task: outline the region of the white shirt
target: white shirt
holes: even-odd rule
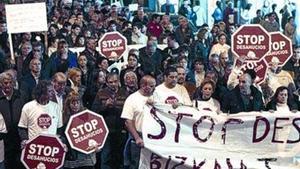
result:
[[[177,103],[187,105],[192,105],[189,95],[186,89],[183,85],[176,84],[176,86],[171,89],[167,88],[164,83],[156,87],[153,95],[154,103],[159,103],[170,104]]]
[[[210,98],[209,100],[205,101],[194,100],[193,102],[195,103],[193,103],[194,107],[195,107],[199,109],[199,111],[204,110],[210,109],[210,110],[219,114],[221,112],[220,108],[220,104],[219,101],[215,100],[217,99]],[[196,103],[197,101],[197,105]]]
[[[36,100],[33,100],[24,105],[18,126],[22,128],[26,128],[28,129],[28,133],[29,139],[30,139],[42,133],[45,134],[49,134],[56,135],[57,129],[63,126],[62,119],[62,111],[60,107],[57,103],[51,101],[50,100],[48,104],[44,105],[39,104]]]
[[[124,104],[123,109],[121,116],[121,118],[125,119],[132,120],[134,121],[135,127],[138,132],[142,132],[142,125],[144,114],[144,107],[149,97],[145,96],[144,96],[138,91],[132,94],[126,99]]]
[[[148,40],[148,37],[142,33],[141,32],[140,36],[137,36],[137,35],[133,33],[131,39],[132,37],[132,40],[133,44],[137,44],[146,45]]]
[[[210,60],[212,54],[216,54],[219,55],[224,52],[227,52],[227,54],[230,48],[230,46],[226,44],[220,45],[222,44],[218,43],[214,45],[213,44],[209,57]]]

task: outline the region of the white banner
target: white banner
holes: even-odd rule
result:
[[[47,22],[46,7],[45,3],[29,3],[27,4],[23,4],[5,5],[7,22],[8,33],[19,33],[30,32],[47,31]]]
[[[263,169],[268,167],[276,169],[299,169],[300,165],[297,166],[297,155],[300,156],[300,112],[296,113],[286,112],[277,112],[273,113],[267,112],[254,112],[242,113],[231,115],[224,114],[218,115],[214,112],[203,110],[199,111],[190,107],[181,107],[174,109],[166,105],[159,105],[145,113],[143,127],[143,138],[146,148],[142,149],[140,164],[140,169],[156,169],[187,168],[200,169],[243,168]]]

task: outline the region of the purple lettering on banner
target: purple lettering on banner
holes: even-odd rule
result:
[[[300,118],[297,118],[293,119],[293,126],[295,127],[299,134],[299,136],[298,140],[293,141],[289,140],[287,140],[287,143],[292,144],[294,143],[298,143],[300,140],[300,127],[295,123],[298,121],[300,121]]]
[[[242,124],[245,122],[240,119],[230,118],[223,124],[222,131],[221,129],[222,133],[222,137],[223,143],[224,145],[226,141],[225,142],[226,138],[226,132],[227,128],[226,130],[228,124]]]
[[[243,160],[241,160],[240,166],[241,168],[239,169],[247,169],[247,167],[243,162]]]
[[[208,141],[208,140],[211,136],[214,130],[214,127],[215,123],[213,119],[209,116],[201,116],[201,118],[193,124],[193,134],[196,139],[201,142],[205,142]],[[198,130],[199,123],[200,125],[204,119],[205,121],[206,119],[210,121],[211,121],[211,123],[210,132],[209,132],[207,137],[203,139],[199,137]]]
[[[193,169],[201,169],[201,167],[205,164],[206,160],[205,158],[203,161],[201,161],[196,167],[196,163],[197,165],[195,158],[193,161]]]
[[[155,121],[158,122],[158,123],[161,127],[161,133],[157,135],[146,134],[148,135],[146,136],[150,139],[162,139],[166,134],[166,127],[163,121],[159,119],[159,118],[156,113],[156,109],[153,107],[150,111],[151,114]]]
[[[161,157],[154,153],[151,153],[150,160],[150,169],[160,169],[162,166],[161,162],[158,160],[162,158]]]
[[[215,164],[214,169],[221,169],[221,167],[216,158],[215,160]]]
[[[255,122],[254,121],[253,132],[253,137],[252,142],[255,143],[262,141],[268,134],[270,130],[270,124],[269,122],[266,118],[261,116],[257,116]],[[265,131],[263,135],[261,137],[257,138],[257,129],[259,121],[260,121],[264,122],[265,126],[266,126]]]
[[[233,167],[231,163],[230,158],[226,158],[226,163],[228,167],[228,169],[233,169]]]
[[[278,128],[277,123],[279,120],[283,120],[287,121],[290,119],[288,118],[276,118],[274,122],[274,130],[272,140],[273,143],[284,143],[284,141],[276,140],[276,129],[281,129],[284,127],[279,127]]]
[[[260,161],[264,161],[265,165],[265,166],[267,169],[271,169],[270,165],[269,167],[269,162],[275,162],[278,160],[275,158],[263,158],[259,159],[256,160]]]
[[[177,125],[175,133],[175,138],[174,138],[176,143],[180,142],[179,141],[180,126],[180,123],[184,115],[185,116],[192,117],[192,114],[178,113],[178,117],[176,119],[176,123]]]
[[[168,169],[169,167],[169,165],[171,161],[171,156],[169,156],[165,166],[165,169]]]
[[[179,156],[175,156],[176,159],[181,159],[181,162],[177,164],[176,164],[170,169],[174,169],[178,167],[179,166],[183,166],[184,165],[186,160],[187,160],[187,157]]]

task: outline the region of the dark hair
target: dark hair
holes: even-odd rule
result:
[[[216,86],[216,85],[214,81],[210,79],[204,79],[200,85],[200,86],[196,88],[195,93],[194,91],[193,99],[201,100],[202,98],[202,89],[206,84],[210,84],[212,87],[214,93]]]
[[[276,109],[276,105],[278,101],[277,102],[277,98],[280,92],[284,91],[282,90],[287,90],[288,94],[287,104],[290,110],[297,110],[297,106],[294,101],[293,98],[293,96],[288,87],[282,86],[281,86],[276,89],[275,93],[271,99],[272,100],[268,103],[267,108],[269,110],[271,109],[272,110]]]
[[[108,62],[108,59],[104,57],[99,57],[96,62],[98,66],[100,64],[101,64],[103,60],[107,60]]]
[[[256,12],[257,15],[260,11],[261,13],[261,9],[258,9]]]
[[[117,72],[113,71],[114,72],[109,72],[106,76],[106,82],[108,82],[108,78],[109,79],[114,76],[117,76],[118,80],[119,78],[119,74]]]
[[[152,20],[156,19],[161,16],[157,14],[153,14],[152,16]]]
[[[135,22],[137,23],[134,23],[133,28],[134,26],[141,30],[143,28],[143,24],[139,22]]]
[[[171,72],[177,72],[176,68],[174,66],[170,66],[166,68],[163,74],[165,75],[163,76],[169,76]]]
[[[73,24],[72,27],[72,29],[81,28],[79,25],[75,24]]]
[[[167,36],[171,38],[169,39],[176,40],[176,36],[175,33],[171,33]]]
[[[39,41],[34,41],[36,42],[32,42],[32,48],[39,47],[41,47],[42,53],[46,52],[45,51],[45,49],[44,44]]]
[[[48,90],[48,87],[52,85],[52,83],[50,81],[46,80],[41,80],[34,89],[32,93],[32,97],[37,100],[39,100],[39,98],[43,95],[47,94]]]

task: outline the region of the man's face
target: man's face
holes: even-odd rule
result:
[[[32,46],[28,43],[26,43],[22,46],[21,51],[21,52],[23,56],[27,56],[32,50]]]
[[[244,75],[240,76],[239,80],[239,84],[240,92],[244,94],[249,94],[247,93],[250,89],[251,83],[251,79],[250,75],[246,74],[242,74]]]
[[[81,30],[81,28],[79,27],[75,27],[77,28],[73,29],[74,34],[78,36],[80,34]]]
[[[139,27],[133,26],[133,33],[135,33],[136,34],[142,32],[137,28]]]
[[[7,27],[6,23],[1,23],[0,26],[0,32],[6,32],[7,31]]]
[[[43,54],[41,53],[43,53],[42,48],[41,46],[38,46],[34,47],[32,51],[33,51],[33,57],[37,59],[43,58],[42,57]]]
[[[293,56],[295,60],[299,60],[300,58],[300,46],[298,49],[297,47],[294,51],[294,55]]]
[[[277,100],[277,102],[283,104],[287,103],[288,97],[288,91],[285,89],[283,90],[282,91],[278,93]]]
[[[169,72],[171,73],[167,76],[165,76],[165,85],[169,88],[174,88],[176,86],[178,79],[178,73],[176,72]]]
[[[60,94],[64,92],[65,91],[66,83],[66,79],[65,79],[58,77],[54,79],[52,83],[55,91],[58,93],[60,93]]]
[[[110,77],[106,80],[108,81],[106,82],[108,87],[114,91],[117,91],[119,87],[119,80],[117,76],[118,75],[115,75]]]
[[[184,84],[186,76],[186,72],[185,69],[181,68],[177,68],[178,78],[178,84]]]
[[[153,94],[156,84],[155,80],[153,79],[149,79],[147,80],[143,83],[141,84],[140,89],[141,90],[142,90],[144,95],[149,96]]]
[[[67,54],[68,52],[68,45],[66,44],[59,44],[58,47],[58,51],[62,54]]]
[[[184,28],[186,28],[188,24],[188,21],[186,19],[183,19],[179,20],[179,25]]]
[[[220,60],[222,64],[226,64],[229,60],[229,58],[227,54],[228,53],[223,53],[220,55],[220,59],[222,60]]]
[[[91,39],[87,42],[87,47],[92,50],[95,50],[96,48],[96,44],[95,40]]]
[[[4,79],[1,83],[1,88],[4,92],[8,94],[12,92],[14,84],[13,85],[13,80],[10,78],[4,78]]]

